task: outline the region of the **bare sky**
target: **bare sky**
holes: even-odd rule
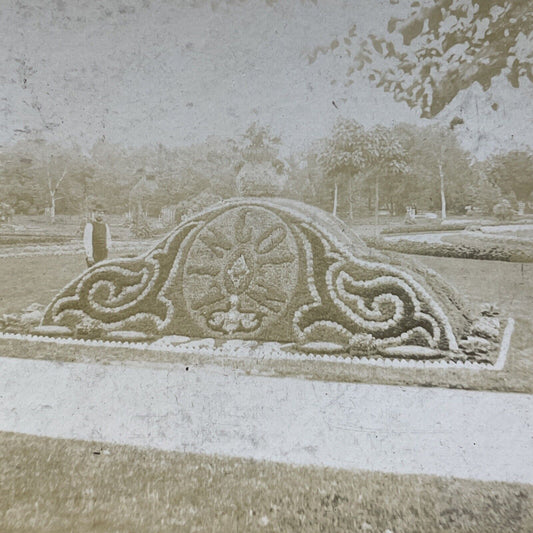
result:
[[[87,148],[104,136],[108,141],[133,146],[158,143],[173,146],[199,142],[211,135],[236,137],[254,120],[271,126],[283,139],[285,151],[305,149],[314,139],[326,136],[338,115],[349,116],[368,126],[378,123],[419,122],[416,112],[369,85],[363,77],[346,90],[341,83],[332,86],[331,79],[342,80],[347,64],[332,52],[309,66],[306,56],[316,45],[326,43],[356,23],[360,31],[384,31],[390,14],[402,14],[408,2],[392,6],[388,0],[305,0],[280,0],[272,6],[262,0],[237,1],[121,0],[1,0],[0,15],[0,145],[14,142],[39,129],[46,138],[63,143],[78,143]],[[533,86],[527,84],[515,91],[502,79],[486,94],[477,86],[460,94],[438,120],[445,122],[457,114],[466,119],[461,133],[464,143],[481,158],[499,149],[533,144]],[[497,112],[490,107],[496,100],[499,105]]]

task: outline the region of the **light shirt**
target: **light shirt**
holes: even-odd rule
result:
[[[92,222],[88,222],[85,227],[84,231],[83,240],[86,253],[86,256],[92,258],[93,256],[93,244],[92,240],[93,226]],[[106,222],[106,246],[109,251],[112,243],[111,240],[111,236],[109,226]]]

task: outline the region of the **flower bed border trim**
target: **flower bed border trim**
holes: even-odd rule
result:
[[[500,371],[504,368],[507,358],[514,326],[514,319],[509,318],[505,327],[497,359],[494,364],[465,361],[427,360],[417,360],[376,357],[352,357],[348,358],[338,355],[323,353],[316,354],[296,351],[283,351],[283,343],[258,342],[259,346],[269,344],[272,349],[268,352],[261,352],[261,358],[274,360],[319,361],[389,368],[460,369],[475,371],[485,370]],[[235,349],[235,341],[227,341],[220,346],[206,347],[201,345],[201,341],[214,341],[214,339],[192,339],[177,345],[148,344],[139,342],[130,342],[99,340],[85,340],[66,337],[55,337],[27,334],[6,333],[0,332],[0,339],[70,345],[75,346],[86,346],[112,348],[129,348],[142,351],[168,352],[183,355],[219,356],[228,359],[245,359],[253,356],[249,353],[245,340],[243,344],[244,350]]]

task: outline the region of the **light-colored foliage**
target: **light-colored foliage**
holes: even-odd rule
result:
[[[346,59],[349,64],[346,74],[346,85],[351,85],[356,72],[363,72],[375,86],[393,94],[396,99],[418,109],[423,117],[434,117],[452,101],[458,92],[478,82],[484,90],[489,89],[494,78],[504,73],[512,87],[518,87],[521,79],[533,80],[533,12],[529,0],[434,0],[433,4],[426,2],[412,2],[410,15],[389,18],[386,34],[359,35],[355,25],[343,36],[333,39],[329,45],[318,46],[309,57],[309,62],[313,63],[319,53],[335,53]]]
[[[335,125],[331,136],[326,142],[325,147],[320,156],[319,160],[332,187],[340,197],[348,201],[350,217],[353,218],[353,207],[354,185],[365,184],[370,191],[380,181],[390,191],[407,173],[409,169],[406,160],[406,154],[404,149],[389,129],[379,126],[367,131],[360,124],[353,120],[340,118]]]
[[[503,193],[513,193],[518,201],[527,201],[533,191],[533,152],[530,150],[514,150],[509,152],[498,154],[489,159],[488,178],[495,184],[499,186]]]

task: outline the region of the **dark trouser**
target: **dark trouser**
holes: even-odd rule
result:
[[[106,248],[102,248],[96,247],[93,251],[93,255],[95,263],[99,262],[103,260],[107,259],[108,254],[108,250]]]
[[[96,263],[104,260],[107,259],[108,253],[107,249],[104,248],[100,249],[97,248],[93,250],[93,257],[94,261],[90,261],[86,257],[87,266],[90,267],[94,265]]]

